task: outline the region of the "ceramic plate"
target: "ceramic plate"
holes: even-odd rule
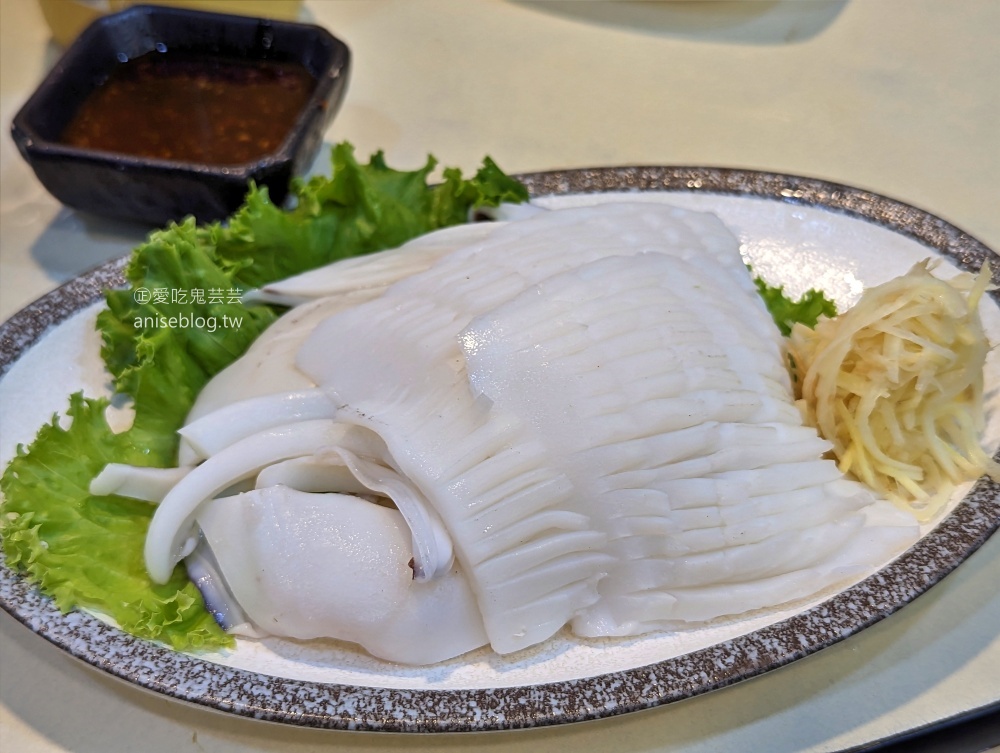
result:
[[[5,609],[38,634],[95,667],[157,693],[243,716],[313,727],[394,731],[464,731],[532,727],[600,718],[676,701],[753,677],[813,653],[877,622],[931,587],[979,547],[1000,524],[999,486],[984,480],[959,489],[946,516],[925,527],[919,543],[856,584],[806,602],[678,633],[659,633],[630,639],[580,640],[563,634],[512,657],[499,657],[485,649],[429,668],[402,667],[377,660],[333,641],[240,640],[235,651],[191,656],[131,637],[93,615],[77,611],[63,616],[18,573],[0,567],[0,598]],[[959,229],[923,211],[868,192],[815,180],[743,170],[634,166],[521,175],[539,204],[561,206],[611,200],[628,191],[631,200],[663,202],[717,213],[741,240],[741,250],[757,273],[797,294],[814,285],[827,291],[842,308],[854,302],[864,287],[883,282],[929,256],[943,258],[943,274],[976,269],[995,254]],[[18,443],[30,441],[41,424],[66,407],[66,396],[84,386],[91,396],[106,390],[93,324],[103,288],[122,284],[122,260],[102,266],[47,295],[12,318],[0,330],[0,407],[5,418],[0,460],[5,465]],[[1000,441],[1000,355],[994,352],[987,366],[988,410],[987,445],[995,452]],[[991,340],[1000,342],[1000,296],[994,290],[982,308]]]

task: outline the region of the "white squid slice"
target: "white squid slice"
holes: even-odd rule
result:
[[[600,600],[580,610],[572,623],[587,635],[616,634],[650,618],[628,611],[648,594],[692,586],[763,581],[795,571],[809,571],[810,577],[787,580],[789,584],[810,582],[813,591],[826,587],[845,570],[890,555],[901,538],[894,529],[872,537],[872,552],[836,567],[813,567],[829,559],[864,523],[860,511],[876,499],[861,485],[829,486],[813,497],[811,509],[753,518],[753,501],[744,498],[738,507],[723,505],[718,497],[689,510],[682,494],[675,504],[670,485],[732,472],[764,472],[772,485],[776,479],[772,471],[819,458],[830,446],[810,428],[801,426],[788,389],[760,391],[762,375],[773,385],[787,384],[780,346],[773,337],[760,338],[758,300],[742,298],[724,278],[666,254],[647,253],[637,257],[607,257],[550,278],[471,323],[461,336],[472,385],[500,412],[531,417],[544,445],[561,453],[559,462],[578,491],[577,502],[610,537],[607,549],[617,560],[599,586]],[[699,390],[700,370],[689,379],[668,378],[711,353],[715,371],[728,371],[737,382],[725,390]],[[676,310],[700,310],[734,308],[725,319],[707,315],[690,324],[690,336],[678,346],[671,327],[659,327]],[[639,328],[649,337],[661,336],[661,344],[650,343],[647,362],[623,364],[616,356]],[[776,590],[741,588],[747,610],[765,606]],[[809,502],[792,473],[771,494],[790,492]],[[685,601],[651,599],[665,611],[670,603],[679,610],[657,619],[684,619]],[[649,492],[665,491],[659,511],[649,501]],[[793,588],[777,604],[802,596]],[[840,478],[832,461],[825,461],[832,478]],[[640,390],[642,401],[619,400]],[[555,320],[571,339],[552,329]],[[588,338],[586,348],[573,341]],[[734,297],[745,306],[728,303]]]
[[[256,628],[230,591],[213,553],[202,535],[193,551],[185,557],[184,564],[189,578],[195,585],[201,594],[206,608],[213,616],[217,623],[228,633],[245,637],[260,638],[266,636],[266,632]]]
[[[294,366],[294,358],[305,339],[317,324],[336,312],[371,298],[373,294],[365,291],[359,294],[320,299],[291,310],[274,322],[250,347],[245,354],[220,372],[201,390],[186,420],[189,424],[230,404],[253,398],[310,389],[316,385]],[[179,454],[179,465],[190,464],[197,461],[198,453],[182,438]]]
[[[200,459],[208,458],[239,440],[273,427],[298,421],[335,418],[336,410],[324,393],[318,389],[308,389],[292,392],[254,397],[232,403],[186,424],[178,432]]]
[[[400,511],[412,531],[413,573],[418,580],[431,579],[451,568],[453,554],[450,537],[437,514],[420,491],[393,468],[384,444],[372,433],[330,420],[315,419],[273,427],[241,439],[215,454],[187,475],[164,497],[151,522],[146,541],[145,554],[147,568],[155,582],[165,582],[174,566],[191,551],[194,534],[193,522],[199,506],[236,483],[253,476],[274,463],[318,453],[348,469],[355,478],[345,491],[355,490],[358,482],[369,492],[389,497]]]
[[[347,466],[339,455],[335,455],[331,463],[330,453],[295,458],[270,465],[261,470],[256,479],[255,488],[263,488],[281,485],[298,491],[320,493],[335,491],[343,494],[370,495],[372,490],[360,482]]]
[[[343,447],[332,446],[313,456],[296,458],[266,467],[257,476],[256,489],[279,485],[305,492],[337,492],[369,498],[385,498],[400,510],[414,534],[412,542],[413,558],[413,577],[418,580],[428,580],[443,575],[453,567],[453,551],[450,536],[424,496],[393,468],[388,466],[384,445],[378,443],[364,447],[367,456]]]
[[[296,306],[276,321],[255,341],[244,355],[213,378],[200,393],[187,418],[190,423],[232,403],[251,398],[311,388],[315,384],[295,367],[295,357],[307,336],[319,322],[340,311],[379,297],[389,285],[408,275],[427,268],[438,259],[471,242],[478,241],[490,234],[501,223],[480,223],[447,228],[415,239],[396,249],[348,259],[249,292],[243,297],[247,303],[264,302]],[[182,436],[177,463],[181,465],[195,464],[200,458],[198,453]]]
[[[495,224],[481,223],[449,227],[417,238],[397,248],[363,256],[349,258],[270,284],[244,295],[245,303],[259,302],[290,306],[297,306],[315,299],[358,291],[371,290],[377,292],[402,279],[425,270],[442,257],[469,243],[485,238],[496,228]]]
[[[495,207],[485,206],[476,208],[470,211],[469,222],[481,222],[485,220],[496,221],[513,221],[522,220],[543,212],[550,211],[546,208],[530,202],[516,203],[502,203]]]
[[[742,613],[796,602],[814,596],[820,588],[818,584],[842,584],[869,572],[873,552],[903,551],[914,541],[912,519],[889,503],[879,499],[866,509],[866,517],[877,517],[879,524],[862,527],[856,518],[828,524],[818,529],[805,529],[798,533],[784,534],[771,543],[753,565],[759,569],[767,559],[784,560],[783,571],[756,578],[725,578],[722,572],[719,581],[700,585],[662,584],[669,576],[664,572],[649,572],[663,565],[657,560],[641,564],[640,569],[661,586],[645,590],[635,588],[635,583],[609,581],[603,585],[608,592],[598,605],[573,621],[572,628],[576,634],[589,637],[634,635],[659,630],[677,630],[725,615]],[[826,553],[825,557],[808,557],[810,545]],[[808,567],[794,568],[793,561],[813,560]],[[793,546],[794,551],[785,552],[783,545]],[[738,566],[736,560],[731,560],[730,567]]]
[[[110,463],[91,481],[89,489],[90,494],[100,496],[113,494],[155,503],[159,503],[174,486],[192,470],[194,466],[184,466],[173,468],[156,468]]]
[[[488,642],[476,602],[466,580],[454,569],[425,584],[414,580],[410,568],[410,531],[399,512],[348,495],[304,493],[277,486],[211,501],[198,512],[198,522],[230,590],[247,617],[269,633],[299,639],[330,637],[359,644],[373,654],[387,660],[415,664],[428,664],[461,655]]]
[[[147,534],[144,553],[147,570],[154,582],[166,583],[176,564],[189,553],[188,542],[194,534],[194,519],[200,506],[237,482],[252,476],[271,463],[312,453],[318,447],[334,444],[341,440],[346,428],[327,419],[277,427],[246,438],[230,446],[183,477],[164,497],[153,516]]]
[[[422,493],[394,469],[343,448],[331,448],[327,452],[334,452],[340,456],[354,477],[369,490],[393,500],[412,532],[413,578],[419,581],[426,581],[443,575],[453,567],[453,551],[450,536],[439,518]]]

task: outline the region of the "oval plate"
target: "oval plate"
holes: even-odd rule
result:
[[[15,618],[68,653],[105,672],[160,694],[242,716],[311,727],[408,732],[444,732],[525,728],[601,718],[673,702],[744,680],[809,655],[881,620],[931,587],[971,554],[1000,526],[1000,485],[982,479],[956,499],[956,506],[909,550],[866,579],[827,598],[676,639],[669,635],[587,643],[563,637],[524,657],[507,660],[482,650],[442,668],[395,668],[357,656],[337,669],[322,666],[322,656],[349,657],[351,650],[327,644],[289,649],[290,641],[263,657],[251,649],[248,657],[195,657],[135,638],[82,611],[63,615],[19,573],[0,566],[0,602]],[[519,176],[542,204],[563,205],[599,200],[599,192],[638,192],[629,199],[661,201],[717,212],[740,238],[744,254],[759,274],[796,294],[815,285],[831,293],[841,306],[852,303],[862,288],[901,273],[925,255],[941,256],[958,268],[976,271],[994,253],[969,235],[929,213],[872,193],[823,181],[754,171],[691,167],[627,167],[548,172]],[[34,302],[0,327],[0,375],[9,372],[46,333],[101,299],[102,289],[123,284],[123,259],[95,269]],[[987,327],[1000,328],[1000,314],[990,308]],[[989,432],[992,440],[998,420],[994,414]]]

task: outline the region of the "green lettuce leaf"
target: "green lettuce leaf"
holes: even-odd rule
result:
[[[67,430],[60,427],[57,416],[40,430],[29,451],[21,447],[0,480],[3,496],[2,551],[9,567],[22,569],[64,612],[81,605],[109,615],[125,630],[141,637],[163,641],[178,649],[195,649],[230,645],[232,641],[204,609],[199,592],[179,568],[165,585],[152,584],[146,575],[143,560],[144,535],[154,508],[147,503],[114,496],[93,497],[88,491],[89,482],[109,461],[147,465],[149,457],[128,435],[112,433],[103,415],[108,401],[87,399],[79,393],[72,395],[67,415],[73,420]]]
[[[472,208],[528,200],[527,190],[487,158],[476,176],[467,180],[455,169],[444,170],[441,184],[427,185],[436,163],[432,157],[418,170],[406,172],[388,168],[380,151],[366,165],[356,161],[353,148],[345,143],[332,148],[332,176],[293,182],[293,209],[274,206],[265,190],[251,186],[244,205],[227,222],[199,226],[190,219],[154,233],[134,251],[126,270],[129,288],[106,292],[107,308],[98,315],[103,357],[118,393],[131,398],[135,414],[131,428],[115,435],[103,416],[107,403],[78,394],[69,398],[70,427],[63,429],[56,416],[10,464],[0,479],[0,545],[9,566],[23,570],[64,611],[82,606],[107,615],[132,634],[164,642],[182,651],[232,645],[204,608],[200,595],[179,567],[168,584],[156,585],[147,578],[142,553],[152,505],[115,496],[90,496],[89,482],[109,462],[168,468],[176,463],[177,431],[206,381],[239,357],[280,312],[272,306],[245,306],[238,298],[245,290],[340,259],[392,247],[431,230],[463,222]]]
[[[783,286],[772,286],[759,277],[755,276],[754,281],[757,289],[783,336],[788,337],[795,322],[814,329],[820,316],[835,317],[837,313],[835,304],[820,291],[815,289],[808,290],[798,300],[793,300],[785,294]]]

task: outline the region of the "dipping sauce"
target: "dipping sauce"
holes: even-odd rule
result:
[[[60,136],[61,144],[151,158],[216,165],[233,165],[251,162],[277,150],[310,98],[317,82],[302,64],[255,59],[238,59],[170,52],[153,52],[119,65],[102,84],[87,97]]]

